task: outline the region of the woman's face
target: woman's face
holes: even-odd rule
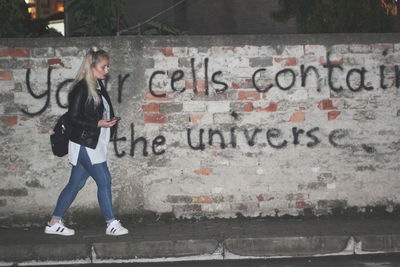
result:
[[[109,74],[109,59],[107,58],[102,58],[93,68],[92,66],[92,71],[95,78],[98,79],[105,79],[105,76],[108,72]]]

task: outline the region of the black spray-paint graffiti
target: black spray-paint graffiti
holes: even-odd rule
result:
[[[26,83],[27,89],[30,95],[35,99],[41,99],[46,98],[46,101],[41,109],[35,112],[30,112],[24,109],[20,110],[25,114],[31,116],[36,116],[41,114],[49,107],[50,103],[52,87],[51,76],[53,68],[48,66],[47,75],[47,88],[43,93],[37,94],[32,90],[30,78],[31,74],[31,70],[29,67],[26,72]],[[57,85],[55,97],[57,105],[61,108],[65,109],[69,106],[67,104],[63,104],[61,100],[60,94],[63,89],[67,89],[69,84],[71,84],[75,79],[66,79]],[[122,93],[124,84],[126,80],[130,75],[126,74],[124,75],[118,75],[118,103],[122,103]],[[108,77],[105,81],[105,86],[107,89],[108,81]]]
[[[132,123],[130,126],[130,154],[131,158],[135,156],[135,152],[140,143],[142,147],[142,152],[141,154],[145,157],[149,155],[148,149],[148,145],[151,143],[151,150],[154,155],[161,155],[165,153],[165,149],[159,147],[166,145],[166,138],[161,135],[156,136],[150,143],[147,138],[143,136],[137,137],[135,135],[135,125]],[[122,158],[126,155],[125,151],[120,152],[118,145],[119,142],[126,142],[128,138],[124,137],[118,137],[118,126],[112,141],[113,143],[115,153],[118,158]]]
[[[214,150],[217,146],[221,149],[234,148],[238,147],[237,139],[239,134],[243,134],[247,145],[253,147],[258,144],[263,146],[263,139],[272,149],[284,149],[291,145],[296,146],[301,145],[312,149],[322,142],[322,139],[319,127],[314,127],[308,130],[295,127],[291,128],[291,135],[285,135],[281,129],[275,128],[269,128],[265,130],[260,128],[249,129],[232,127],[227,134],[222,131],[210,128],[208,130],[200,128],[194,134],[192,129],[188,128],[186,133],[187,137],[186,142],[187,146],[196,151],[203,151],[207,149],[207,145]],[[150,148],[153,155],[161,155],[166,152],[167,140],[163,135],[159,135],[154,138],[150,139],[144,136],[137,136],[135,132],[135,126],[132,122],[130,126],[130,150],[129,155],[133,157],[137,156],[139,150],[140,155],[146,157],[150,155]],[[346,143],[346,139],[350,138],[349,130],[343,129],[336,129],[329,132],[327,139],[330,145],[336,148],[353,148],[355,144]],[[114,150],[117,157],[122,158],[128,154],[124,151],[120,151],[119,143],[128,141],[127,137],[118,137],[118,131],[117,129],[113,141]],[[375,153],[376,151],[373,146],[363,144],[360,146],[366,153]]]
[[[260,68],[255,71],[252,76],[252,85],[257,91],[262,93],[271,90],[274,86],[283,91],[287,91],[293,88],[298,78],[294,68],[287,68],[280,70],[273,76],[275,82],[262,86],[259,81],[258,77],[262,74],[267,72],[267,68]],[[376,89],[371,85],[367,85],[366,78],[367,70],[365,67],[349,69],[345,75],[345,82],[348,89],[354,92],[359,92],[363,89],[369,91]],[[327,79],[330,90],[338,93],[344,90],[343,84],[335,84],[339,72],[345,72],[341,63],[331,61],[331,54],[328,52],[326,56],[326,62],[323,66],[327,71]],[[300,71],[301,87],[306,87],[308,77],[313,73],[316,79],[316,88],[319,93],[321,90],[320,80],[321,76],[321,70],[314,66],[310,66],[300,65]],[[156,70],[150,77],[149,82],[149,91],[154,97],[166,97],[165,88],[160,88],[154,89],[153,83],[155,78],[166,77],[167,71]],[[175,70],[172,74],[170,80],[171,89],[175,92],[182,93],[187,89],[184,87],[177,90],[176,83],[185,79],[185,72],[182,70]],[[222,87],[214,90],[219,94],[224,92],[229,89],[228,83],[219,79],[223,72],[217,71],[212,74],[211,82]],[[209,59],[205,57],[204,62],[205,90],[204,95],[210,95],[209,88],[210,84],[209,77]],[[199,94],[198,85],[197,72],[195,68],[195,59],[191,58],[191,67],[193,90],[195,94]],[[375,88],[387,89],[386,79],[388,75],[384,64],[379,66],[380,72],[379,71],[380,85]],[[396,64],[393,68],[392,76],[394,76],[396,89],[400,87],[400,68]],[[353,76],[358,78],[358,82],[352,82]],[[285,83],[282,83],[282,79],[285,79]],[[382,56],[386,56],[385,51]]]
[[[288,147],[290,143],[295,146],[302,144],[303,134],[307,138],[306,147],[312,148],[321,143],[321,138],[317,135],[320,130],[318,126],[308,130],[292,127],[292,137],[289,139],[285,139],[281,130],[276,128],[270,128],[265,131],[265,139],[270,147],[276,149],[282,149]],[[237,132],[242,129],[231,127],[229,134],[229,142],[226,142],[226,135],[220,130],[208,129],[207,133],[204,129],[199,129],[198,140],[193,143],[192,130],[187,128],[187,144],[192,150],[206,150],[206,145],[204,136],[205,132],[208,134],[208,146],[214,146],[218,139],[220,148],[224,149],[229,147],[233,148],[237,148]],[[155,156],[165,154],[167,141],[164,136],[159,135],[149,141],[145,136],[135,137],[135,130],[133,122],[131,126],[130,150],[129,155],[134,158],[135,152],[140,145],[142,148],[141,154],[146,157],[151,153]],[[49,67],[47,71],[47,89],[43,93],[37,94],[32,90],[30,81],[31,69],[28,68],[26,72],[26,82],[27,90],[34,99],[38,99],[47,98],[42,108],[36,112],[30,112],[21,108],[22,112],[30,116],[36,116],[41,114],[47,109],[50,104],[51,94],[52,89],[51,76],[53,68]],[[276,86],[282,90],[288,90],[294,85],[296,76],[295,72],[290,69],[284,69],[277,73],[275,78]],[[349,136],[348,131],[343,129],[332,130],[328,136],[328,141],[333,147],[340,148],[352,147],[353,145],[339,142]],[[350,90],[357,92],[362,89],[369,90],[374,89],[370,86],[366,86],[364,80],[366,70],[362,68],[349,70],[348,77],[356,73],[360,76],[361,82],[358,88],[351,87],[349,80],[350,78],[346,80]],[[263,132],[263,129],[256,128],[252,130],[244,129],[243,132],[247,144],[252,147],[257,144],[257,136]],[[61,108],[67,108],[67,104],[63,104],[60,97],[60,92],[73,82],[73,79],[66,79],[57,85],[55,96],[57,105]],[[171,75],[171,88],[177,92],[184,92],[186,88],[176,88],[176,83],[184,78],[184,71],[178,70]],[[113,143],[116,156],[120,158],[125,156],[128,153],[119,150],[118,143],[127,141],[127,137],[118,137],[118,128],[112,141]],[[213,83],[223,86],[219,89],[215,89],[217,93],[224,93],[228,88],[228,84],[216,78],[222,74],[222,70],[212,73],[211,80]],[[129,74],[118,75],[118,103],[122,103],[122,92],[125,81],[129,78]],[[312,70],[318,78],[319,76],[318,70],[312,66],[305,68],[302,64],[301,71],[302,86],[305,86],[308,73]],[[288,86],[284,86],[279,83],[279,76],[289,72],[293,80]],[[152,88],[152,79],[157,75],[166,73],[162,71],[156,71],[151,76],[149,88],[151,93],[157,97],[164,97],[166,94],[157,94]],[[209,60],[205,59],[204,63],[205,67],[205,94],[209,95],[208,76],[208,64]],[[342,70],[341,66],[331,64],[328,53],[328,57],[327,64],[323,66],[329,69],[328,76],[332,77],[333,69],[338,68]],[[195,60],[193,58],[191,62],[193,74],[193,88],[194,92],[198,92],[195,72],[194,67]],[[361,147],[366,153],[373,153],[377,150],[372,146],[363,144]],[[381,86],[383,89],[387,88],[384,82],[384,74],[385,66],[380,66],[381,80]],[[396,78],[396,87],[400,87],[400,71],[397,65],[395,68]],[[265,89],[258,88],[254,79],[253,80],[256,89],[261,92],[267,91],[273,87],[272,83]],[[343,87],[334,87],[329,77],[330,88],[335,91],[342,91]],[[107,89],[108,79],[105,79],[105,86]],[[260,68],[256,73],[264,70]]]
[[[282,149],[287,147],[290,143],[296,146],[304,143],[308,148],[312,148],[318,145],[321,141],[317,134],[320,130],[319,127],[315,127],[309,130],[300,129],[296,127],[292,127],[292,134],[290,139],[284,138],[282,130],[275,128],[268,128],[265,132],[264,136],[269,146],[275,149]],[[228,133],[229,138],[224,138],[227,136],[222,131],[213,129],[208,129],[208,144],[210,147],[215,145],[215,139],[218,139],[219,148],[224,149],[228,147],[228,143],[233,148],[237,148],[237,133],[239,130],[243,132],[244,137],[248,146],[252,147],[257,144],[257,135],[260,135],[264,130],[259,128],[255,128],[251,130],[247,129],[239,129],[233,126]],[[206,150],[206,145],[204,141],[204,135],[206,131],[203,128],[198,130],[197,138],[195,142],[193,140],[192,133],[192,129],[187,129],[187,142],[190,148],[194,150]],[[346,147],[346,145],[338,143],[340,139],[342,139],[348,136],[348,132],[342,129],[338,129],[331,132],[328,139],[330,144],[335,147]],[[305,135],[308,138],[305,143],[301,142],[301,135]]]
[[[172,73],[171,78],[170,84],[173,91],[182,93],[187,89],[184,87],[178,90],[176,87],[176,83],[184,79],[185,75],[183,70],[177,70]],[[221,75],[222,75],[222,71],[215,71],[211,77],[211,81],[215,84],[223,86],[215,91],[218,93],[222,93],[226,91],[229,87],[227,83],[216,78]],[[165,97],[167,93],[157,93],[153,88],[153,80],[157,77],[155,76],[164,75],[168,74],[164,71],[156,71],[152,73],[149,82],[149,90],[152,95],[156,97]],[[195,66],[195,60],[193,57],[191,60],[191,66],[193,86],[193,90],[196,95],[199,91]],[[204,66],[205,88],[205,95],[209,95],[209,75],[208,71],[209,65],[209,59],[205,57],[204,62]]]

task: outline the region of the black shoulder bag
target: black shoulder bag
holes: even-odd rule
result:
[[[62,157],[68,153],[68,146],[71,129],[70,130],[70,125],[68,119],[68,113],[66,112],[59,118],[54,128],[54,133],[50,135],[50,141],[53,153],[55,156]]]

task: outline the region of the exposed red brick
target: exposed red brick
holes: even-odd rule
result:
[[[210,175],[212,172],[212,168],[202,168],[200,169],[195,171],[196,174],[201,175]]]
[[[54,59],[48,59],[48,63],[49,67],[51,65],[57,65],[57,64],[63,67],[64,67],[64,64],[61,59],[57,58],[52,58]]]
[[[165,48],[161,47],[162,48],[154,48],[152,49],[157,50],[164,54],[166,56],[171,56],[175,55],[173,53],[173,49],[169,47]]]
[[[3,123],[7,126],[12,126],[16,125],[18,121],[18,117],[16,116],[0,116],[0,120],[4,122]]]
[[[218,203],[225,202],[225,200],[224,196],[220,195],[212,196],[178,196],[170,195],[167,197],[167,201],[169,202],[176,203],[198,203],[196,204],[203,203]]]
[[[318,108],[324,110],[328,110],[337,109],[337,108],[333,106],[332,100],[328,99],[324,100],[323,100],[318,103]]]
[[[194,88],[193,86],[193,82],[189,80],[186,80],[185,83],[185,88],[188,90],[190,90]]]
[[[211,156],[216,157],[218,155],[217,151],[212,151],[211,154]]]
[[[265,196],[262,194],[260,194],[256,196],[257,200],[260,201],[264,201],[265,200]]]
[[[293,66],[297,65],[297,58],[293,57],[288,57],[290,58],[274,58],[274,59],[277,63],[284,62],[284,66]]]
[[[296,204],[296,208],[301,209],[303,209],[309,206],[305,201],[297,201]]]
[[[240,91],[239,94],[238,99],[241,100],[260,100],[260,93],[259,93],[256,91]]]
[[[0,80],[12,80],[13,78],[12,72],[8,71],[0,71]]]
[[[275,102],[270,102],[268,107],[262,108],[264,107],[257,107],[257,109],[256,110],[260,112],[273,112],[277,111],[277,103]]]
[[[206,86],[205,85],[205,80],[201,79],[200,79],[198,80],[197,81],[197,89],[200,90],[205,90]]]
[[[343,64],[343,60],[342,59],[338,60],[332,60],[332,58],[330,58],[330,61],[331,65],[339,65]],[[320,59],[320,65],[326,65],[327,61],[326,63],[326,58],[325,56],[321,56]]]
[[[247,103],[246,104],[246,105],[243,109],[244,112],[252,112],[254,110],[253,103],[249,102]]]
[[[165,48],[165,53],[164,51],[165,56],[174,56],[173,51],[173,49],[171,48]]]
[[[303,112],[296,112],[294,113],[293,113],[289,121],[292,122],[297,122],[304,121],[305,119],[305,113]]]
[[[159,101],[165,101],[173,99],[169,97],[168,98],[168,93],[167,96],[163,97],[157,97],[153,96],[150,92],[146,92],[144,97],[146,100]],[[163,94],[166,92],[160,91],[156,91],[155,93],[158,95]]]
[[[166,118],[165,114],[155,113],[145,113],[144,116],[144,123],[165,123],[167,122],[167,118]]]
[[[328,120],[334,120],[342,113],[339,111],[329,111],[328,114]]]
[[[242,87],[237,83],[232,83],[231,88],[234,89],[239,89]]]
[[[235,47],[231,46],[219,46],[215,48],[222,50],[223,51],[234,51]]]
[[[205,114],[194,114],[192,115],[191,116],[191,122],[196,123],[202,119],[204,115]]]
[[[394,44],[392,43],[384,43],[382,44],[376,44],[372,45],[372,50],[378,50],[383,51],[387,49],[392,49],[394,48]]]
[[[0,57],[8,57],[9,55],[9,49],[7,48],[0,48]]]
[[[201,205],[197,204],[186,204],[188,205],[183,205],[182,208],[183,211],[202,211],[202,209]]]
[[[231,87],[233,89],[238,89],[253,88],[253,83],[252,78],[248,78],[244,79],[239,82],[232,82]]]
[[[9,52],[8,50],[10,56],[16,58],[23,58],[30,57],[31,53],[30,49],[26,48],[9,48]]]
[[[209,196],[199,196],[197,197],[192,197],[192,203],[213,203],[214,201],[213,197]]]
[[[206,90],[205,89],[205,80],[201,79],[197,80],[196,81],[197,90],[202,91]],[[185,87],[187,90],[191,90],[194,89],[194,84],[192,80],[186,80],[185,83]]]
[[[158,103],[148,103],[150,104],[142,105],[142,108],[143,112],[160,112],[160,104]]]

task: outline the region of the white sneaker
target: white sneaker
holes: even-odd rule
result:
[[[119,220],[115,220],[111,222],[106,229],[106,235],[110,235],[117,236],[128,234],[128,230],[122,226]]]
[[[44,232],[47,234],[54,234],[66,236],[71,236],[75,234],[75,232],[73,229],[67,228],[61,221],[56,223],[52,226],[51,226],[48,224],[46,225],[45,230]]]

